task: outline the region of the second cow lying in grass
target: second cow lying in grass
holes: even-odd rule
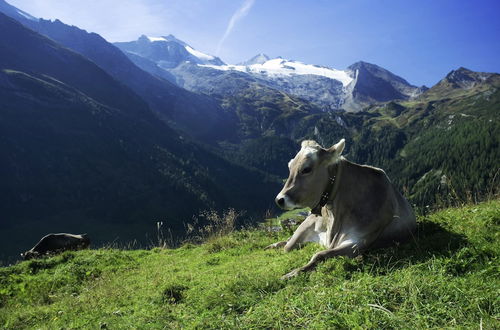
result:
[[[45,236],[31,249],[20,255],[26,260],[43,256],[57,253],[68,250],[76,250],[88,248],[90,244],[90,240],[86,234],[79,235],[64,233],[59,233],[55,234],[49,234]]]

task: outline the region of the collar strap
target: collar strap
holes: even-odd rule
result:
[[[321,196],[321,198],[319,202],[315,207],[311,209],[311,214],[321,215],[321,211],[322,207],[326,205],[330,198],[332,193],[335,181],[336,175],[329,175],[329,178],[327,186],[325,190]],[[337,170],[336,172],[338,171],[338,167],[337,165],[335,166]]]

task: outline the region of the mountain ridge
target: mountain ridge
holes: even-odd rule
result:
[[[52,21],[43,19],[35,21],[29,20],[22,16],[14,15],[14,19],[31,29],[46,36],[70,49],[87,57],[117,80],[126,85],[146,101],[154,112],[164,121],[183,130],[185,134],[189,134],[199,138],[212,140],[224,132],[219,128],[231,122],[231,116],[224,113],[222,109],[211,98],[188,91],[171,82],[173,78],[168,72],[141,58],[142,62],[137,64],[138,59],[127,56],[120,50],[96,33],[90,33],[75,26],[68,25],[57,19]],[[16,8],[4,2],[4,6],[0,7],[0,12],[9,13],[16,12]],[[219,129],[212,130],[208,128],[207,124]],[[203,117],[203,122],[195,119],[199,117]],[[149,70],[144,70],[143,66],[147,66]]]
[[[200,71],[212,69],[211,73],[205,75],[209,85],[210,77],[223,76],[232,77],[227,73],[236,72],[241,72],[249,78],[258,79],[261,84],[317,104],[326,111],[335,110],[344,110],[352,112],[356,112],[373,102],[382,102],[392,99],[411,99],[421,94],[426,88],[413,86],[402,78],[386,70],[375,65],[360,61],[355,63],[344,70],[333,69],[328,67],[287,60],[280,57],[270,58],[266,55],[261,53],[244,62],[237,65],[226,64],[222,61],[210,62],[200,60],[192,61],[189,56],[176,54],[172,50],[158,49],[153,53],[150,48],[154,42],[145,42],[147,37],[142,36],[135,41],[114,44],[127,54],[142,57],[157,64],[161,68],[175,76],[175,82],[180,86],[195,92],[201,92],[197,85],[187,80],[182,68],[187,68],[184,62],[190,62],[194,66],[198,66]],[[172,48],[183,48],[186,43],[173,37],[170,42]],[[144,67],[145,71],[152,68]]]

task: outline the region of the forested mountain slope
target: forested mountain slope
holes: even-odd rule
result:
[[[148,241],[147,232],[153,231],[157,220],[163,220],[166,226],[178,233],[185,230],[185,222],[190,222],[193,215],[204,209],[233,207],[248,210],[248,215],[262,214],[271,206],[278,184],[266,183],[265,176],[230,163],[173,130],[157,118],[141,98],[86,58],[65,48],[0,13],[0,153],[2,161],[0,165],[0,203],[2,232],[7,236],[0,243],[1,252],[12,256],[12,248],[19,252],[21,241],[32,242],[51,231],[90,231],[98,241],[109,241],[114,239]]]
[[[248,141],[242,146],[240,156],[243,161],[281,176],[285,177],[288,171],[285,160],[293,157],[302,139],[315,139],[327,148],[342,138],[347,138],[346,157],[356,162],[378,166],[386,170],[392,180],[412,201],[420,206],[432,204],[438,200],[453,198],[468,199],[477,199],[498,189],[500,177],[499,169],[500,149],[500,75],[493,73],[478,73],[462,68],[451,72],[443,80],[414,100],[408,101],[393,101],[375,104],[358,113],[329,112],[303,115],[287,134],[276,134],[263,139]],[[275,157],[276,144],[282,146],[281,151],[288,150],[286,155]],[[255,150],[259,148],[264,151],[250,155],[246,150]],[[452,77],[461,76],[462,86]]]

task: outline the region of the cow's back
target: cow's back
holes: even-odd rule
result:
[[[342,223],[335,226],[338,234],[335,244],[340,244],[343,239],[353,239],[371,241],[376,240],[378,236],[387,231],[388,227],[393,229],[388,231],[397,233],[400,228],[392,228],[395,217],[403,218],[405,223],[414,221],[413,213],[408,203],[404,198],[395,188],[383,170],[370,166],[355,164],[342,158],[337,178],[339,186],[331,206],[335,219],[341,219]]]
[[[86,235],[78,235],[63,233],[58,233],[56,234],[52,233],[43,237],[30,251],[35,252],[42,255],[50,252],[54,252],[58,250],[76,249],[80,247],[88,247],[90,241]]]

